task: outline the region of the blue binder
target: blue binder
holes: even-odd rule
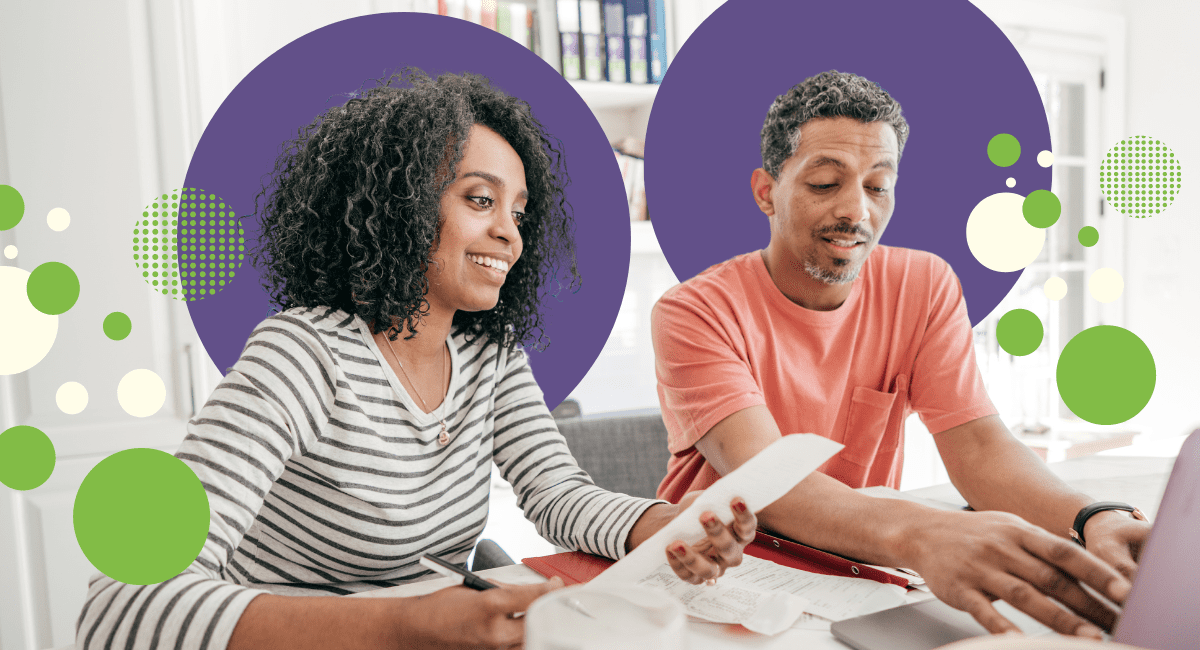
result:
[[[648,8],[650,40],[650,60],[651,82],[660,83],[668,67],[668,54],[666,36],[665,0],[648,0]]]

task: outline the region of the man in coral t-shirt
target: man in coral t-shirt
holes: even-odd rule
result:
[[[806,80],[778,98],[769,110],[762,132],[763,167],[753,172],[751,184],[755,201],[771,222],[768,248],[721,263],[667,292],[655,307],[652,320],[659,394],[673,455],[659,495],[676,502],[689,490],[703,489],[785,434],[813,432],[844,444],[845,449],[758,516],[762,526],[805,543],[871,563],[916,569],[939,598],[968,612],[993,633],[1018,629],[990,604],[999,597],[1062,633],[1098,637],[1115,622],[1115,613],[1081,588],[1082,583],[1121,603],[1150,525],[1118,510],[1100,511],[1079,524],[1087,551],[1065,536],[1095,500],[1068,487],[1006,429],[986,393],[973,354],[972,333],[959,283],[947,263],[930,253],[875,245],[893,213],[898,164],[909,131],[898,104],[876,84],[856,75],[830,72]],[[915,410],[934,438],[953,483],[977,512],[936,510],[907,501],[867,497],[850,488],[899,484],[904,419]]]

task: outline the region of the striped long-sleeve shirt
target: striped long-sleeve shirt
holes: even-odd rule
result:
[[[417,559],[427,551],[461,564],[486,524],[491,462],[515,488],[523,511],[548,541],[618,559],[633,523],[654,502],[603,491],[577,466],[547,409],[523,351],[507,349],[481,338],[469,344],[458,331],[448,339],[453,372],[444,404],[426,415],[400,385],[362,319],[341,311],[323,308],[287,310],[259,324],[235,365],[192,421],[177,456],[195,470],[209,496],[211,519],[207,541],[195,562],[178,576],[157,585],[130,586],[100,575],[93,578],[77,627],[76,649],[224,648],[247,604],[258,594],[344,594],[395,585],[428,575]],[[448,446],[436,442],[444,419],[451,437]]]

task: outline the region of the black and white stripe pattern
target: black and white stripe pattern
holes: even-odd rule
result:
[[[603,491],[577,466],[547,409],[522,350],[507,350],[481,339],[468,345],[461,333],[451,336],[452,377],[445,403],[425,415],[403,389],[361,319],[338,310],[291,309],[266,320],[254,331],[241,357],[188,427],[189,434],[176,454],[193,468],[207,490],[212,511],[208,541],[194,564],[181,575],[157,585],[129,586],[100,575],[93,579],[77,628],[77,650],[100,648],[224,648],[247,603],[260,593],[311,595],[345,594],[395,585],[429,574],[416,560],[426,551],[464,563],[487,519],[490,469],[493,460],[518,494],[520,507],[545,538],[561,546],[619,559],[632,524],[653,502]],[[436,443],[444,417],[452,440],[445,448]]]

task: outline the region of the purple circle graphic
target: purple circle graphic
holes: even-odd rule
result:
[[[248,214],[284,143],[328,108],[342,104],[367,81],[377,79],[412,65],[430,74],[473,72],[488,77],[496,87],[528,102],[548,132],[560,140],[570,178],[566,199],[573,207],[578,264],[584,282],[577,294],[562,292],[546,301],[544,314],[551,345],[542,352],[530,351],[531,363],[551,409],[575,387],[598,356],[613,326],[624,292],[629,267],[630,231],[624,186],[605,135],[589,108],[561,75],[526,48],[497,32],[462,20],[426,14],[390,12],[349,19],[318,29],[284,46],[252,70],[226,98],[209,123],[193,155],[184,185],[209,189],[242,209],[247,251],[257,244],[258,224]],[[216,366],[224,372],[237,360],[252,329],[273,311],[257,269],[247,263],[232,282],[216,295],[187,304],[196,329]]]
[[[962,283],[972,325],[986,317],[1014,285],[1021,272],[996,273],[979,264],[966,245],[965,226],[970,212],[983,198],[1005,190],[1005,180],[1012,175],[1027,191],[1050,188],[1052,171],[1037,164],[1033,153],[1050,149],[1049,126],[1037,88],[1023,61],[1002,31],[967,0],[950,0],[897,4],[883,0],[819,3],[786,0],[729,0],[712,14],[683,45],[662,82],[649,121],[646,168],[649,207],[661,247],[676,276],[682,280],[731,257],[765,247],[770,239],[768,220],[751,198],[751,172],[761,166],[760,131],[768,109],[775,98],[806,78],[830,69],[854,73],[876,82],[900,102],[911,130],[899,167],[896,209],[880,243],[934,252],[950,263]],[[1021,142],[1022,157],[1011,167],[996,167],[987,157],[987,144],[997,133],[1011,133]]]

